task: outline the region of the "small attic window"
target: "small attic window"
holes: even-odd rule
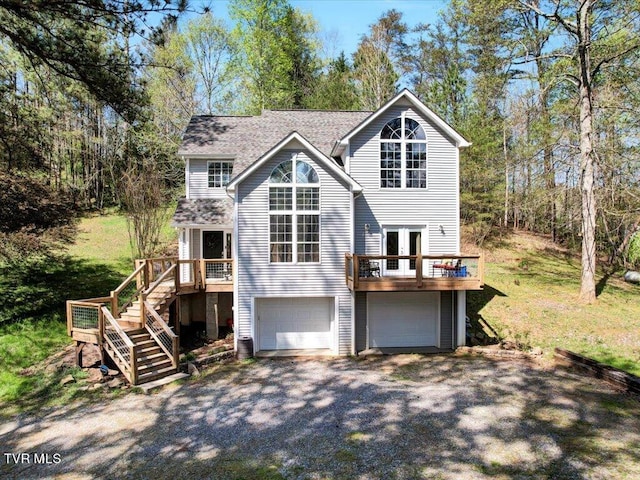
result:
[[[226,186],[230,181],[233,168],[233,161],[210,161],[207,163],[208,167],[208,188],[221,188]]]

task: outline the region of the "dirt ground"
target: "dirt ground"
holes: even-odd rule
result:
[[[274,359],[232,363],[216,367],[198,379],[170,386],[150,396],[131,394],[96,404],[73,403],[60,408],[15,416],[0,426],[0,478],[24,479],[39,478],[74,479],[96,478],[327,479],[421,479],[548,478],[595,479],[640,478],[640,403],[601,382],[564,369],[543,367],[521,360],[494,360],[480,357],[399,355],[364,359]]]

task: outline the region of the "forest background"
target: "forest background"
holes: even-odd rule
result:
[[[581,299],[588,303],[596,299],[596,261],[609,270],[640,267],[639,110],[640,3],[636,0],[511,0],[483,1],[451,0],[431,24],[413,22],[410,28],[399,10],[385,11],[362,35],[355,51],[331,55],[330,37],[321,32],[315,19],[284,0],[228,0],[228,22],[211,10],[189,7],[185,2],[129,1],[34,1],[0,0],[0,263],[15,270],[55,254],[59,245],[73,241],[75,220],[85,213],[115,208],[126,215],[136,257],[151,256],[159,247],[159,236],[172,204],[183,191],[183,164],[176,154],[185,127],[193,114],[257,114],[264,109],[303,109],[375,110],[405,86],[474,144],[460,153],[461,221],[477,245],[514,228],[544,234],[557,243],[580,252],[582,260]],[[17,320],[11,315],[0,318],[0,322]]]

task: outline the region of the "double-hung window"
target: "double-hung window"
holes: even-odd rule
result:
[[[320,187],[317,172],[307,163],[294,156],[289,160],[281,163],[273,169],[269,179],[269,226],[270,236],[269,247],[271,263],[318,263],[320,259]]]
[[[402,188],[413,188],[426,189],[427,183],[427,149],[426,136],[424,131],[417,121],[403,116],[392,120],[385,125],[380,134],[380,187],[385,189]]]
[[[233,166],[233,161],[208,161],[208,188],[221,188],[226,186],[229,182],[231,178]]]

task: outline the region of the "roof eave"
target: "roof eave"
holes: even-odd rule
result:
[[[435,123],[455,144],[459,148],[471,147],[471,143],[469,142],[452,127],[441,118],[437,114],[431,110],[409,90],[405,88],[357,126],[341,139],[336,145],[347,145],[352,137],[364,129],[368,125],[377,119],[385,111],[391,106],[404,97],[416,106],[424,115]]]

